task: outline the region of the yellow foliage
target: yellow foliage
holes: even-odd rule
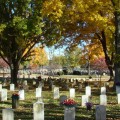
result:
[[[87,60],[88,62],[88,59],[90,63],[94,62],[94,60],[100,58],[100,57],[104,57],[104,54],[102,50],[102,47],[99,41],[97,39],[95,42],[84,47],[83,51],[81,52],[83,53],[79,62],[81,64],[85,64]]]
[[[43,16],[47,16],[51,18],[49,19],[59,22],[59,18],[62,17],[64,4],[63,3],[62,1],[58,0],[47,0],[43,3],[43,7],[42,12]]]
[[[30,64],[32,66],[35,66],[44,65],[48,63],[48,60],[47,55],[43,47],[35,47],[34,50],[34,56],[31,57],[32,61],[31,59]]]
[[[43,5],[43,14],[44,16],[48,16],[51,20],[55,22],[59,22],[60,24],[61,29],[62,33],[63,34],[67,32],[72,35],[74,33],[80,33],[80,35],[75,38],[74,44],[76,41],[76,45],[81,40],[89,41],[87,40],[93,38],[89,35],[92,33],[99,33],[100,35],[101,31],[104,31],[105,33],[107,47],[107,50],[111,50],[115,48],[111,47],[113,46],[114,37],[113,33],[115,32],[114,19],[114,9],[110,0],[74,0],[70,1],[64,0],[46,0]],[[99,55],[103,55],[102,51],[102,47],[100,41],[98,44],[98,40],[94,39],[93,41],[94,45],[92,47],[96,50],[92,50],[96,54],[90,53],[94,55],[92,56]],[[86,24],[82,26],[82,25],[79,27],[75,25],[78,23],[84,23]],[[96,47],[96,48],[93,47],[97,46]],[[96,49],[100,48],[99,49],[99,50]],[[87,37],[84,36],[86,35]]]

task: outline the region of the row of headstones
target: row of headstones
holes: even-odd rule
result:
[[[89,86],[87,86],[85,91],[85,95],[82,95],[82,106],[85,106],[85,103],[89,101],[89,97],[91,96],[91,87]],[[100,105],[107,105],[107,98],[106,91],[106,87],[101,87],[100,101]],[[59,87],[54,87],[53,91],[54,97],[54,99],[59,99]],[[75,98],[75,88],[70,88],[69,91],[70,98]],[[120,93],[117,94],[118,100],[118,104],[120,104]],[[41,97],[40,95],[39,97]]]
[[[59,86],[67,90],[71,87],[73,87],[78,86],[78,90],[81,90],[82,88],[87,86],[88,84],[89,86],[89,82],[87,82],[87,81],[83,79],[79,80],[75,79],[67,79],[66,82],[61,80],[57,83],[57,86],[61,85]],[[51,79],[50,79],[47,85],[50,87],[48,88],[52,88],[52,86],[54,86],[56,82]],[[39,82],[40,85],[41,83],[44,88],[44,82],[46,81],[42,80],[43,81]],[[99,83],[97,82],[94,83],[95,86],[99,86]],[[108,86],[106,81],[103,86]],[[33,85],[36,85],[36,81],[33,81]]]
[[[93,78],[95,79],[90,78],[92,79],[82,78],[72,78],[70,79],[72,83],[73,82],[76,80],[80,81],[78,82],[89,80],[89,81],[96,80],[100,80],[97,78]]]
[[[43,109],[38,107],[42,106],[38,103],[40,102],[34,104],[34,120],[38,120],[39,119],[44,120],[44,115],[43,112],[44,114],[44,109],[42,110]],[[65,109],[64,116],[64,120],[74,120],[75,119],[75,110],[74,109],[69,111],[68,108],[66,111]],[[97,116],[96,120],[97,120],[97,118],[103,118],[102,119],[102,120],[106,120],[102,117],[105,116],[105,112],[102,111],[105,111],[103,109],[103,105],[102,108],[98,108],[98,106],[96,109],[97,113],[96,111],[96,116]],[[85,104],[88,100],[88,95],[86,95],[82,97],[82,100],[84,105],[82,106],[86,105]],[[76,92],[75,91],[74,88],[71,88],[72,94]],[[10,119],[8,118],[7,120],[12,120],[12,118]],[[57,88],[54,88],[54,91],[57,91],[55,89]],[[74,117],[70,117],[71,115],[74,116]],[[6,116],[6,114],[4,115],[2,116]],[[101,113],[102,113],[102,115],[100,115]],[[4,114],[4,112],[2,113]],[[103,116],[103,112],[104,114]],[[7,115],[9,115],[8,113]],[[58,88],[57,89],[58,91]]]
[[[102,105],[107,105],[107,100],[106,91],[106,87],[101,87],[100,103]],[[89,102],[88,101],[89,96],[91,96],[91,87],[89,86],[87,86],[85,91],[85,95],[82,95],[82,106],[85,102]],[[7,89],[2,89],[2,87],[0,87],[1,97],[1,101],[6,101],[7,99]],[[54,85],[53,90],[53,98],[55,99],[59,99],[60,95],[59,91],[59,87],[55,87]],[[42,86],[41,86],[37,88],[36,89],[36,98],[41,97],[42,97]],[[19,93],[19,99],[21,100],[25,100],[25,93],[24,88],[23,90],[19,90],[18,95]],[[71,98],[75,98],[75,88],[71,88],[69,89],[70,97]],[[118,100],[118,104],[120,104],[120,94],[117,94]]]
[[[103,105],[97,105],[95,109],[95,120],[106,120],[106,107]],[[75,120],[75,114],[76,116],[75,109],[75,108],[70,109],[66,108],[65,107],[64,114],[64,120]]]
[[[91,81],[95,80],[98,81],[99,79],[99,77],[95,78],[71,78],[70,81],[73,82],[76,80],[80,81],[79,82],[88,80]]]
[[[72,79],[67,79],[67,83],[71,82],[71,83],[79,81],[78,82],[86,81],[86,78],[70,78]],[[28,85],[27,80],[22,81],[24,82],[20,81],[19,82],[20,84],[23,83],[23,85]],[[42,79],[43,85],[45,81],[48,81],[48,79]],[[33,85],[37,84],[36,83],[36,81],[33,81]],[[89,79],[89,81],[92,81],[92,79]],[[53,82],[51,78],[50,80],[52,82]],[[96,79],[95,78],[95,80],[96,80]]]
[[[10,84],[10,91],[14,91],[15,90],[15,85],[14,84]],[[28,86],[28,84],[26,80],[23,82],[23,87],[25,89],[28,88],[27,86]],[[74,83],[75,85],[78,85],[78,88],[79,90],[82,89],[82,84]],[[51,79],[51,82],[49,83],[49,85],[51,89],[52,87],[54,87],[54,85]],[[39,82],[39,85],[38,86],[41,86],[42,85],[44,87],[44,81],[41,82]],[[36,81],[33,81],[33,85],[36,85]],[[69,89],[69,88],[66,82],[66,89]],[[0,84],[0,90],[2,86],[2,84]],[[72,87],[74,86],[74,85]],[[72,79],[71,79],[72,80]],[[72,82],[72,81],[71,82]],[[74,81],[75,82],[75,81]]]
[[[36,120],[44,120],[44,103],[41,101],[39,101],[33,104],[33,119]],[[96,120],[106,120],[106,107],[102,105],[97,105],[95,111],[95,116]],[[76,115],[74,106],[73,108],[65,108],[64,111],[64,120],[75,120],[75,115]],[[14,113],[13,109],[3,109],[2,112],[2,120],[14,120]]]
[[[9,90],[5,89],[3,89],[0,91],[1,95],[1,101],[7,101],[7,91]],[[19,93],[19,100],[25,100],[25,94],[24,90],[19,90],[18,95]]]
[[[10,84],[10,91],[14,91],[15,89],[15,85],[14,84]],[[0,84],[0,92],[2,89],[2,84]]]
[[[22,88],[26,90],[27,87],[28,89],[27,85],[28,87],[27,81],[24,81],[23,84]],[[15,89],[15,85],[14,84],[10,84],[10,91],[14,91]],[[37,86],[39,87],[40,86],[44,87],[44,82],[42,81],[43,82],[39,82],[39,84]],[[51,83],[49,85],[51,89],[54,88],[55,84],[54,86],[53,82],[49,82]],[[78,84],[79,89],[83,88],[82,87],[82,86]],[[37,82],[33,81],[33,85],[36,85],[36,83]],[[2,84],[0,84],[0,91],[2,88]],[[67,84],[66,88],[68,91],[69,88]],[[20,87],[21,87],[21,86],[20,85]]]

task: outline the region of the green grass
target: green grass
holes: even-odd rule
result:
[[[75,100],[76,100],[78,104],[76,108],[76,120],[95,120],[95,109],[96,105],[99,105],[100,100],[99,102],[100,89],[97,87],[92,87],[92,97],[91,99],[94,105],[91,111],[87,111],[86,108],[81,106],[81,96],[85,94],[85,88],[83,88],[80,92],[76,87],[76,95]],[[54,100],[53,97],[53,93],[52,91],[47,89],[43,89],[42,96],[43,94],[43,98],[45,113],[45,120],[64,120],[64,107],[60,106],[59,104],[59,100]],[[19,107],[18,109],[14,109],[15,120],[20,120],[18,119],[25,120],[33,120],[33,103],[35,103],[37,101],[35,97],[35,87],[32,86],[30,82],[29,85],[30,87],[31,85],[31,90],[27,91],[25,91],[25,100],[23,101],[19,101]],[[117,97],[115,92],[111,89],[107,92],[107,97],[108,105],[106,106],[107,114],[107,120],[120,120],[120,115],[119,117],[120,109],[120,105],[117,104]],[[0,102],[0,119],[2,119],[2,109],[6,108],[10,108],[12,107],[11,102],[12,102],[11,97],[13,92],[9,91],[8,92],[8,100],[3,102]],[[66,91],[61,89],[60,94],[61,95],[65,95],[69,96],[69,91]],[[16,92],[18,91],[17,89]]]

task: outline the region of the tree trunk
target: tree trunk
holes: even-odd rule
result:
[[[115,49],[116,55],[115,68],[115,82],[120,82],[120,12],[117,10],[116,9],[115,16],[115,25],[116,29],[115,34]]]
[[[15,64],[11,65],[10,69],[11,67],[11,83],[15,84],[15,86],[18,86],[17,81],[18,69],[19,69],[18,65]]]
[[[114,81],[114,77],[113,68],[108,66],[108,67],[110,74],[110,79],[108,80],[113,81]]]
[[[106,41],[106,36],[104,31],[105,30],[101,31],[101,34],[97,34],[96,32],[96,34],[100,41],[102,46],[105,57],[105,61],[107,65],[108,69],[110,73],[110,80],[113,79],[114,79],[113,69],[114,71],[113,64],[113,52],[110,57],[108,54],[108,53]]]
[[[100,41],[102,45],[105,57],[105,61],[109,70],[110,74],[110,80],[113,79],[114,79],[113,68],[113,55],[112,53],[110,57],[109,57],[107,48],[106,39],[105,32],[103,31],[101,32],[102,38],[101,40],[100,38]],[[110,58],[111,58],[111,59],[110,60]]]

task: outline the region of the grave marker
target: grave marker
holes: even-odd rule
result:
[[[120,86],[116,86],[116,93],[119,94],[120,92]]]
[[[95,109],[95,117],[96,119],[94,120],[106,120],[106,107],[103,105],[97,105]]]
[[[75,107],[69,108],[66,107],[64,111],[64,120],[75,120]]]
[[[38,87],[40,88],[36,88],[36,95],[37,99],[39,97],[43,97],[41,95],[42,91],[42,87]]]
[[[10,84],[10,91],[14,91],[15,87],[14,84]]]
[[[92,87],[88,86],[86,88],[86,95],[91,96],[91,88]]]
[[[34,120],[44,120],[44,104],[40,98],[39,100],[41,101],[37,101],[37,102],[33,104],[33,116]]]
[[[7,101],[7,89],[2,89],[1,94],[1,101]]]
[[[3,109],[2,112],[2,120],[14,120],[14,113],[12,109]]]
[[[105,95],[100,95],[100,105],[107,105],[107,96]]]
[[[120,103],[120,92],[118,95],[117,93],[118,103],[119,105]]]
[[[61,95],[59,99],[60,99],[60,106],[62,102],[63,103],[65,99],[66,101],[67,97],[66,95]]]
[[[59,87],[54,87],[54,99],[59,99]]]
[[[74,88],[70,88],[69,90],[70,94],[70,98],[74,98],[75,96],[75,89]]]
[[[105,95],[106,93],[106,87],[101,87],[101,95]]]
[[[25,100],[25,95],[24,90],[20,90],[19,93],[19,100]]]
[[[86,102],[90,101],[89,100],[89,96],[87,95],[82,95],[82,104],[80,105],[85,106],[86,106]]]

